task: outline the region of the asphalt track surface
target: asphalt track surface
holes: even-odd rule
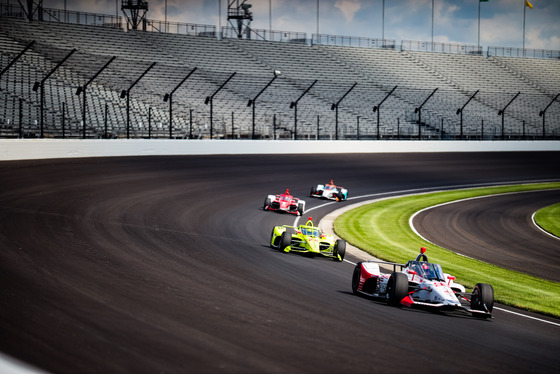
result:
[[[281,253],[267,246],[272,226],[293,223],[294,216],[261,210],[265,195],[289,189],[295,196],[306,197],[312,185],[332,179],[348,188],[351,196],[379,194],[442,189],[477,184],[494,184],[560,179],[560,153],[393,154],[151,157],[0,162],[0,351],[44,370],[59,373],[176,373],[257,372],[261,373],[490,372],[559,372],[560,321],[552,319],[534,320],[498,309],[491,320],[393,307],[351,294],[351,263]],[[334,202],[312,211],[315,222],[339,206]],[[324,204],[322,200],[306,198],[308,209]]]

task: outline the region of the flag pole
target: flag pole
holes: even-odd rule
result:
[[[383,0],[382,3],[382,47],[385,47],[384,27],[384,22],[385,4],[385,0]]]
[[[524,8],[523,17],[523,43],[522,41],[523,49],[523,57],[525,57],[525,27],[526,9],[526,4],[525,0],[523,0],[523,10]]]
[[[434,43],[433,39],[434,33],[434,0],[432,0],[432,15],[431,40],[431,50],[433,53],[434,49]]]
[[[319,10],[320,5],[319,4],[319,0],[317,0],[317,19],[316,23],[317,33],[317,38],[319,38],[319,16],[320,8]]]
[[[218,29],[216,35],[217,39],[220,40],[222,39],[221,31],[221,4],[222,0],[218,0]]]
[[[480,21],[481,5],[480,6],[481,2],[480,0],[478,2],[478,41],[477,45],[480,52]]]

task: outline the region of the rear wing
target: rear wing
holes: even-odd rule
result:
[[[295,232],[299,231],[298,230],[298,227],[287,225],[278,225],[280,226],[276,226],[274,227],[279,227],[285,230],[290,229],[291,229]]]
[[[375,263],[380,264],[389,265],[393,267],[393,272],[397,272],[397,268],[398,267],[399,268],[398,270],[401,271],[406,267],[406,265],[392,262],[381,261],[375,260],[374,260],[363,261],[365,262],[370,263]]]

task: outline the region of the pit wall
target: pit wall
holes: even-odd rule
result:
[[[497,152],[520,151],[560,151],[560,141],[389,141],[370,141],[342,140],[336,141],[328,140],[322,141],[284,140],[193,140],[153,139],[114,139],[108,140],[84,139],[0,139],[0,161],[61,158],[109,157],[130,156],[208,155],[227,154],[258,154],[361,153],[414,153],[437,152]]]

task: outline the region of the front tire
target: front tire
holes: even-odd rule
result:
[[[343,261],[345,254],[346,247],[346,243],[345,241],[341,239],[337,239],[334,250],[335,260],[339,261]]]
[[[471,309],[478,310],[490,313],[492,312],[494,300],[494,292],[493,288],[490,284],[478,283],[473,289],[471,300]],[[477,313],[473,313],[474,316],[482,316]]]
[[[408,292],[408,280],[407,276],[403,273],[393,272],[390,277],[387,285],[386,296],[386,301],[388,305],[395,306],[400,306],[400,302],[403,298],[407,296]]]
[[[270,198],[268,197],[266,198],[265,199],[263,205],[263,210],[267,210],[269,206],[270,206],[272,202]]]
[[[287,232],[283,232],[280,239],[280,243],[279,248],[281,252],[287,252],[286,249],[287,247],[291,245],[291,234]]]
[[[352,290],[353,294],[357,295],[359,294],[358,289],[361,276],[361,262],[358,262],[355,268],[354,269],[352,279]]]
[[[298,213],[300,216],[303,215],[303,214],[305,210],[304,204],[302,203],[298,203],[298,205],[297,209]]]

